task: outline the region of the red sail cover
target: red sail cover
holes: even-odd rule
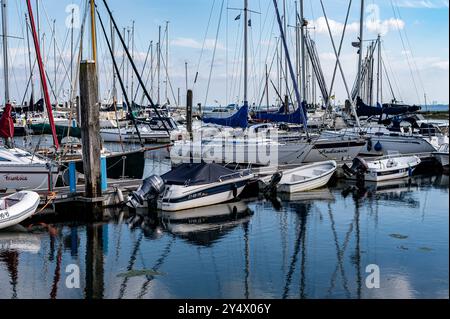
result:
[[[14,135],[14,125],[13,120],[11,116],[11,111],[12,109],[10,104],[6,104],[2,117],[0,119],[0,137],[7,138],[12,138]]]

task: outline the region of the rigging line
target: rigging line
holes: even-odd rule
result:
[[[213,14],[216,1],[217,0],[214,0],[212,5],[210,13],[206,30],[205,35],[203,41],[202,48],[200,54],[199,60],[198,61],[196,74],[194,79],[193,90],[195,87],[196,82],[197,84],[197,79],[198,77],[200,66],[204,51],[206,43],[208,33],[211,21],[212,16]]]
[[[390,79],[388,75],[388,74],[384,60],[385,59],[382,59],[382,63],[385,70],[385,72],[388,82],[392,97],[393,100],[396,100],[394,92],[392,86]]]
[[[346,28],[347,28],[348,20],[351,8],[352,2],[352,0],[350,0],[349,3],[347,11],[346,18],[344,23],[344,27],[342,33],[341,40],[339,45],[338,54],[338,58],[340,57],[342,50],[343,42],[345,38]],[[338,65],[338,61],[336,61],[332,78],[330,89],[328,96],[332,96],[332,92],[334,88],[334,82],[335,82]],[[327,103],[328,103],[330,102],[328,98],[328,101],[324,101]]]
[[[263,76],[260,83],[260,87],[258,91],[259,92],[264,91],[265,89],[265,81],[266,83],[265,74],[265,65],[267,64],[269,57],[270,50],[272,47],[273,36],[272,38],[273,31],[275,24],[275,16],[274,16],[272,21],[272,25],[271,29],[269,33],[269,42],[267,46],[266,56],[264,62],[264,78]],[[274,60],[276,56],[276,48],[279,44],[277,39],[277,41],[275,45],[274,51],[270,68],[269,73],[269,75],[272,69]],[[269,1],[269,5],[270,7],[270,3]]]
[[[417,74],[419,79],[419,81],[422,87],[422,89],[426,94],[425,90],[425,87],[423,81],[420,70],[417,65],[416,60],[413,53],[412,47],[410,43],[408,35],[405,29],[403,31],[405,36],[406,42],[409,48],[409,51],[411,55],[413,63],[416,69]],[[402,18],[398,4],[397,5],[397,12],[400,19],[402,19]]]
[[[383,64],[386,60],[387,61],[387,65],[392,76],[393,81],[398,94],[401,100],[403,101],[403,96],[402,91],[401,91],[399,86],[398,81],[391,65],[390,60],[386,58],[382,58]],[[387,76],[389,80],[389,74],[385,68],[386,78]],[[386,54],[383,49],[383,52],[386,57]]]
[[[236,78],[239,70],[239,65],[237,61],[240,56],[241,40],[241,31],[240,33],[241,25],[241,18],[238,23],[238,30],[234,47],[235,48],[234,52],[232,71],[232,86],[230,89],[230,93],[229,100],[234,101],[236,101],[234,99],[235,95],[237,82]],[[238,48],[237,50],[235,49]]]
[[[172,82],[169,76],[167,78],[169,86],[170,86],[170,89],[172,94],[172,98],[173,98],[175,102],[175,106],[178,106],[178,102],[176,97],[175,94],[172,84]],[[167,67],[164,57],[161,57],[161,60],[164,67]],[[168,100],[167,102],[169,102]]]
[[[399,20],[396,13],[394,5],[392,0],[390,0],[391,5],[394,15],[399,33],[400,38],[401,40],[402,46],[405,52],[407,62],[411,76],[412,81],[415,89],[418,100],[419,104],[421,100],[418,90],[414,75],[412,71],[412,69],[409,55],[403,38],[402,33],[400,29]]]
[[[114,27],[115,28],[121,43],[125,51],[129,61],[135,73],[138,80],[143,88],[145,94],[156,114],[160,120],[161,120],[164,127],[169,136],[171,135],[169,130],[166,124],[156,106],[148,93],[147,89],[143,86],[143,81],[138,72],[135,64],[130,54],[130,53],[125,44],[125,42],[121,34],[120,33],[115,20],[114,19],[106,0],[103,0],[103,2],[113,23]]]
[[[151,41],[150,43],[147,51],[145,60],[142,68],[141,75],[142,76],[144,76],[145,70],[148,60],[149,55],[152,48],[153,42]],[[135,101],[137,97],[140,87],[138,83],[134,96],[133,97],[133,101]]]
[[[265,88],[266,83],[265,83],[267,80],[266,76],[268,76],[268,77],[270,81],[270,77],[271,73],[274,63],[276,57],[276,53],[274,52],[270,66],[268,70],[267,71],[268,74],[266,75],[266,73],[263,81],[264,87],[263,85],[262,97],[260,103],[261,106],[262,104],[262,103],[265,93],[266,95],[265,89],[266,91],[266,86]],[[277,43],[276,45],[278,45]]]
[[[208,98],[210,86],[211,79],[212,75],[212,71],[214,66],[215,59],[217,46],[219,33],[222,19],[223,14],[223,10],[225,1],[223,0],[222,0],[221,9],[220,9],[218,25],[216,33],[215,43],[214,46],[213,55],[210,68],[209,77],[206,92],[205,102],[204,105],[206,106]]]
[[[237,79],[240,74],[241,74],[240,69],[240,61],[242,45],[242,32],[240,32],[241,28],[241,20],[243,19],[239,19],[237,31],[236,41],[234,46],[235,50],[234,51],[234,55],[232,63],[233,63],[232,76],[232,87],[230,90],[231,95],[229,99],[235,102],[235,94],[237,90],[237,85],[240,84]]]
[[[63,55],[60,47],[58,41],[56,41],[56,32],[55,35],[55,40],[56,48],[60,57],[61,57],[60,62],[62,62],[63,67],[66,74],[66,77],[69,77],[69,72],[65,63],[64,64],[64,59],[62,59]],[[45,6],[42,6],[44,11],[45,16],[48,24],[50,25],[50,20],[46,10]],[[49,50],[47,50],[47,57],[51,56],[50,55],[51,47],[51,42],[50,40],[49,46]],[[51,85],[52,88],[51,89],[56,99],[56,93],[54,92],[53,85]],[[59,90],[57,90],[58,96],[59,94]],[[58,64],[58,71],[59,69],[59,65],[61,64]],[[56,85],[58,84],[55,84],[55,88],[56,90]],[[50,79],[48,79],[50,83]]]
[[[111,44],[109,40],[101,17],[98,10],[96,8],[97,15],[99,19],[100,24],[108,46],[109,51],[111,55],[114,67],[116,71],[118,80],[120,85],[123,92],[122,92],[127,104],[130,117],[134,125],[140,143],[143,148],[144,145],[142,138],[141,140],[141,135],[136,122],[135,119],[128,96],[128,92],[127,92],[121,76],[119,72],[118,66],[114,57],[114,53],[112,49]],[[168,133],[170,137],[170,133],[168,132]],[[117,128],[120,130],[120,127]]]

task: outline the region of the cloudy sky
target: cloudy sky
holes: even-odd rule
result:
[[[243,58],[242,43],[243,19],[236,19],[240,12],[234,9],[243,7],[243,0],[132,0],[128,1],[108,0],[120,29],[129,28],[135,20],[135,57],[138,69],[142,69],[150,42],[158,43],[158,26],[161,25],[164,39],[166,21],[169,21],[169,74],[168,97],[172,104],[178,99],[178,88],[183,98],[185,94],[185,63],[188,63],[188,87],[194,89],[194,103],[220,104],[241,103],[243,98],[242,62]],[[448,0],[365,0],[365,39],[375,39],[378,34],[382,35],[383,59],[392,88],[397,99],[410,103],[424,103],[424,93],[430,102],[449,103],[448,87],[449,57],[448,32]],[[59,101],[67,95],[70,58],[70,29],[66,26],[70,20],[72,3],[82,22],[85,0],[39,0],[40,24],[48,75],[52,83],[56,75],[56,89]],[[272,65],[270,73],[271,80],[277,84],[276,39],[279,35],[272,0],[249,0],[251,23],[249,38],[249,99],[251,103],[259,103],[263,96],[265,64]],[[8,1],[9,36],[23,39],[9,38],[11,97],[20,103],[25,95],[29,72],[25,27],[26,1]],[[320,2],[316,0],[305,0],[304,5],[311,38],[315,40],[326,82],[329,88],[335,62],[335,57]],[[351,43],[357,39],[359,27],[360,1],[353,0],[341,55],[341,61],[348,86],[353,86],[357,64],[357,54]],[[109,97],[112,85],[112,66],[103,35],[98,25],[100,91],[103,99]],[[323,0],[334,39],[338,45],[350,0]],[[342,78],[339,74],[333,93],[338,101],[342,101],[347,97]],[[293,26],[295,22],[295,0],[286,0],[288,26]],[[157,80],[151,88],[148,61],[144,76],[153,99],[157,100]],[[289,27],[288,41],[292,58],[295,63],[294,38],[295,28]],[[160,97],[162,102],[166,97],[165,72],[161,71]],[[385,101],[392,98],[386,74],[384,76],[383,97]],[[52,30],[53,20],[56,20],[56,73]],[[102,1],[96,0],[105,23],[110,24]],[[122,63],[122,51],[117,44],[118,63]],[[271,87],[270,103],[275,103],[276,95]],[[90,49],[85,45],[84,57],[89,57]],[[163,40],[163,61],[165,65],[165,40]],[[78,39],[79,29],[74,29],[74,39]],[[2,77],[0,95],[3,101],[3,81]],[[131,92],[131,77],[126,82]],[[279,7],[283,10],[283,0],[279,0]],[[37,0],[32,0],[35,10]],[[141,100],[139,91],[137,101]]]

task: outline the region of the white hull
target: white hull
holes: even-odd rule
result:
[[[368,133],[364,136],[368,139],[365,146],[363,146],[360,152],[360,155],[377,156],[384,155],[388,155],[392,152],[396,152],[402,154],[415,154],[436,152],[436,148],[431,143],[421,136],[411,136],[392,133],[385,133],[378,135],[375,133]],[[375,147],[378,142],[381,146],[381,150],[376,150]],[[358,133],[350,132],[347,134],[356,134]]]
[[[177,211],[190,209],[224,203],[234,200],[242,193],[247,183],[253,176],[252,173],[244,178],[234,179],[228,180],[224,182],[218,182],[204,185],[192,186],[185,186],[173,185],[167,186],[166,190],[163,195],[158,201],[158,208],[164,211]],[[235,193],[232,188],[236,183],[240,185],[236,189]],[[234,195],[236,192],[236,197]]]
[[[0,199],[0,229],[11,227],[20,223],[34,214],[40,202],[40,198],[38,194],[34,192],[27,191],[23,191]]]
[[[297,143],[277,143],[261,140],[256,141],[247,143],[217,143],[213,142],[200,146],[200,143],[194,144],[192,155],[193,159],[198,162],[202,160],[206,162],[212,162],[226,164],[231,163],[261,165],[259,166],[275,165],[302,164],[314,145],[300,141]],[[172,162],[176,163],[185,162],[190,162],[191,143],[186,141],[176,143],[171,148],[170,154]]]
[[[122,129],[122,133],[121,131],[119,135],[119,129],[103,129],[99,132],[104,142],[113,142],[134,143],[139,142],[139,138],[137,134],[136,134],[134,130],[128,130]],[[159,132],[145,133],[141,132],[141,139],[145,142],[169,142],[170,140],[166,132]]]
[[[304,160],[305,163],[314,163],[322,161],[332,160],[340,162],[351,159],[355,158],[361,151],[365,147],[366,143],[359,141],[348,141],[348,145],[344,146],[333,146],[333,144],[341,143],[343,142],[338,140],[336,141],[330,140],[326,141],[322,140],[315,143],[315,146],[311,150]]]
[[[367,171],[364,175],[364,180],[372,182],[379,182],[409,177],[415,169],[421,162],[420,158],[416,156],[412,156],[408,157],[389,157],[380,159],[373,161],[368,162],[369,167]],[[356,176],[351,176],[350,179],[356,179]]]
[[[329,161],[327,162],[317,163],[304,166],[283,172],[283,176],[277,187],[277,191],[284,193],[294,193],[317,189],[327,185],[337,168],[337,163],[334,161]]]
[[[46,166],[30,165],[28,166],[0,166],[0,189],[7,190],[49,190],[55,187],[58,177],[58,172],[50,173]]]
[[[58,175],[58,168],[49,161],[27,152],[20,149],[10,149],[0,148],[0,190],[49,190],[56,186]]]

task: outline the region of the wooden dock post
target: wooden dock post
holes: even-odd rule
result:
[[[187,130],[191,140],[192,140],[192,121],[193,101],[193,91],[188,89],[187,94],[186,112],[187,126]]]
[[[81,135],[83,151],[83,163],[85,179],[85,197],[92,199],[96,199],[102,196],[101,181],[101,169],[100,165],[101,147],[101,138],[99,133],[100,129],[99,116],[98,93],[98,81],[96,69],[96,65],[94,61],[82,61],[80,65],[80,99],[81,127]],[[98,203],[101,205],[101,201]]]

